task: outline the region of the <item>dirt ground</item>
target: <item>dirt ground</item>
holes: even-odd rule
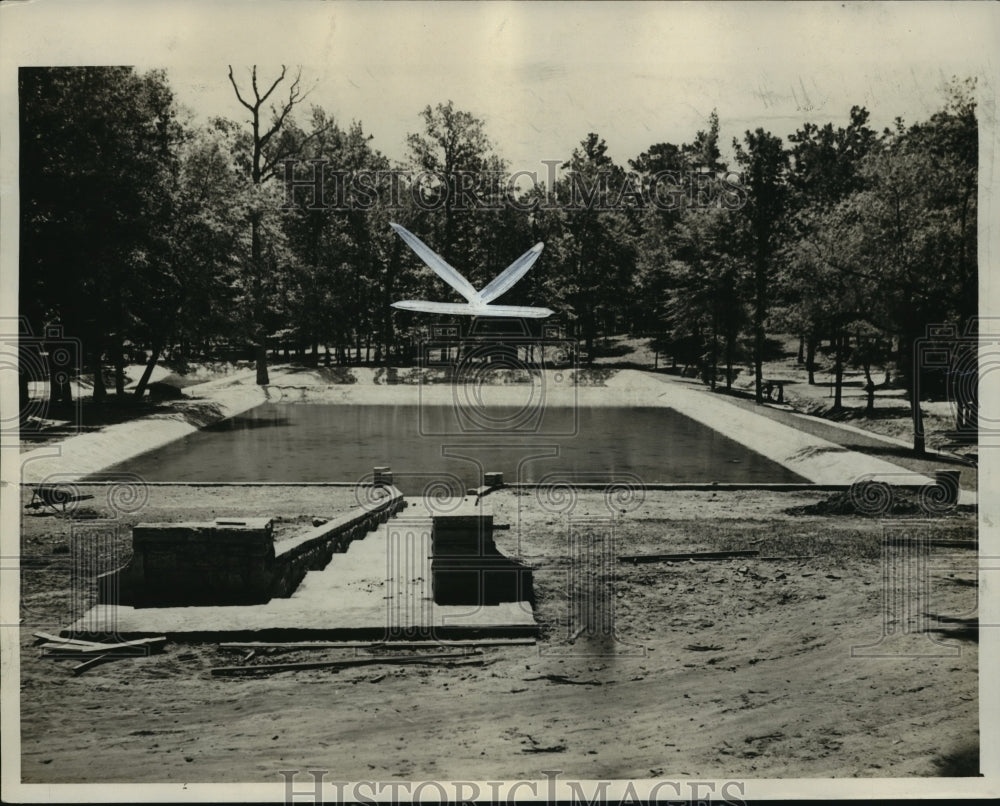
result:
[[[844,368],[841,411],[833,409],[834,362],[827,349],[819,351],[815,357],[816,370],[813,385],[809,384],[805,364],[797,362],[798,337],[775,333],[770,338],[781,345],[782,354],[764,362],[762,368],[764,379],[784,379],[784,400],[790,409],[832,421],[848,423],[873,433],[912,443],[912,414],[904,389],[893,383],[885,383],[886,372],[883,366],[872,367],[872,375],[876,386],[873,415],[866,414],[865,376],[859,368],[849,365]],[[670,363],[669,357],[657,356],[648,338],[617,336],[600,341],[596,349],[595,364],[601,367],[633,367],[639,369],[666,368]],[[949,433],[956,428],[954,406],[948,400],[923,401],[921,405],[928,448],[974,458],[979,454],[977,444],[955,443]],[[734,383],[735,390],[753,395],[754,381],[752,366],[741,365]]]
[[[30,782],[280,782],[279,769],[327,769],[329,780],[542,778],[542,769],[585,778],[728,777],[883,777],[975,774],[978,766],[975,514],[964,510],[932,519],[787,514],[827,498],[824,493],[656,492],[607,500],[602,492],[551,493],[506,490],[486,498],[508,530],[495,533],[499,548],[535,567],[536,616],[542,631],[537,645],[485,649],[482,666],[370,666],[285,672],[265,677],[214,677],[211,667],[243,663],[243,653],[210,644],[167,643],[163,654],[106,663],[74,677],[70,662],[43,658],[31,633],[65,628],[74,613],[70,565],[88,531],[115,514],[99,492],[77,511],[98,519],[28,516],[23,519],[21,656],[22,779]],[[128,526],[138,520],[190,520],[236,514],[281,516],[283,532],[312,516],[328,517],[354,505],[354,491],[342,487],[151,487],[145,508],[117,519],[119,559],[128,556]],[[889,618],[896,634],[883,640],[885,617],[906,616],[887,607],[886,571],[900,567],[920,544],[929,550],[927,579],[902,583],[908,609],[921,623]],[[625,563],[610,556],[708,551],[758,550],[758,557],[698,562]],[[252,663],[354,656],[358,650],[261,651]]]

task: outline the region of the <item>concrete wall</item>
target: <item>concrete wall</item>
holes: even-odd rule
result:
[[[493,537],[493,516],[477,504],[455,513],[432,517],[432,586],[434,602],[439,605],[493,606],[507,602],[527,601],[534,603],[532,568],[502,554],[496,547]]]
[[[99,603],[147,607],[258,604],[291,595],[308,571],[323,569],[336,553],[344,552],[353,540],[360,539],[405,506],[402,494],[394,488],[373,489],[370,503],[274,546],[271,518],[232,518],[206,522],[139,524],[132,529],[133,556],[126,566],[99,577]]]

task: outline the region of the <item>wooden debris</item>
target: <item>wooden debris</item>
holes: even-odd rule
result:
[[[115,655],[107,654],[92,658],[72,668],[73,675],[81,675],[84,671],[104,662],[116,659],[121,656]]]
[[[457,641],[437,641],[433,640],[413,641],[354,641],[332,642],[317,641],[289,642],[225,642],[218,644],[221,649],[278,649],[297,650],[320,649],[349,649],[360,648],[364,649],[469,648],[503,646],[527,646],[536,644],[536,638],[492,639],[473,639]]]
[[[148,654],[139,649],[133,648],[126,648],[124,649],[110,649],[103,652],[77,652],[54,650],[47,650],[43,652],[43,657],[55,660],[80,660],[105,655],[121,658],[130,657],[143,657]]]
[[[104,646],[97,642],[63,637],[40,631],[33,633],[33,637],[42,641],[71,644],[86,646]]]
[[[671,562],[709,560],[719,560],[759,556],[759,550],[746,550],[744,551],[702,552],[695,552],[671,554],[629,555],[618,557],[620,562],[642,563],[647,562]]]
[[[784,738],[784,734],[779,731],[756,736],[748,736],[743,740],[747,743],[752,743],[757,741],[770,740],[779,740]]]
[[[211,675],[226,676],[249,674],[265,674],[286,671],[295,671],[307,669],[333,668],[337,669],[376,664],[417,664],[430,663],[434,665],[459,665],[482,664],[485,660],[481,654],[459,653],[448,653],[448,654],[359,658],[296,663],[266,664],[243,666],[215,667],[211,669]]]
[[[550,682],[575,685],[604,685],[604,683],[596,680],[582,681],[572,679],[565,675],[555,674],[547,674],[539,676],[522,679],[525,681],[549,680]]]
[[[48,643],[40,645],[45,655],[80,655],[110,653],[130,655],[134,656],[142,653],[137,650],[145,649],[151,652],[159,651],[166,642],[166,637],[139,639],[132,641],[102,644],[78,645],[74,643]]]

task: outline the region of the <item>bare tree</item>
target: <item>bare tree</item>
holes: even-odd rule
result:
[[[298,154],[307,141],[320,133],[315,131],[307,137],[280,136],[284,127],[288,135],[286,123],[293,109],[307,97],[309,91],[303,91],[301,85],[301,69],[296,72],[280,102],[267,105],[280,84],[286,79],[287,68],[283,65],[279,76],[262,91],[258,83],[257,68],[255,64],[251,69],[249,93],[241,90],[230,65],[228,76],[239,101],[250,113],[251,132],[249,172],[252,183],[258,187],[275,176],[278,166],[285,160]],[[255,207],[250,213],[251,249],[249,272],[253,311],[255,359],[258,385],[269,384],[266,341],[267,335],[265,317],[267,306],[264,282],[267,271],[263,258],[261,210]],[[271,115],[267,121],[263,121],[265,106]]]

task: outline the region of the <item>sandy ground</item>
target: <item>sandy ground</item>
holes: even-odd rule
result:
[[[814,504],[823,494],[655,492],[609,505],[601,492],[580,492],[571,500],[503,490],[486,498],[511,530],[495,534],[501,549],[535,566],[539,645],[487,649],[482,667],[381,666],[288,672],[262,678],[213,678],[210,667],[242,662],[242,654],[213,644],[168,644],[163,654],[102,664],[75,678],[65,662],[41,657],[31,633],[69,624],[71,542],[88,521],[44,516],[24,518],[21,647],[22,774],[24,782],[280,782],[279,769],[328,769],[330,780],[542,778],[542,770],[561,770],[566,777],[881,777],[968,774],[976,768],[978,717],[974,516],[966,511],[929,521],[786,514],[786,509]],[[128,518],[183,520],[229,514],[271,514],[288,518],[334,514],[353,503],[350,489],[309,487],[151,487],[146,508]],[[931,536],[928,589],[908,588],[917,611],[938,616],[896,640],[883,641],[883,536]],[[575,564],[572,559],[611,541],[618,555],[699,550],[758,549],[762,558],[707,562]],[[583,628],[570,603],[583,602],[613,625],[613,632]],[[356,651],[274,652],[284,660],[314,660]],[[114,514],[100,495],[85,505],[101,520]],[[852,657],[852,647],[874,646],[879,657]]]
[[[610,508],[600,492],[578,492],[569,499],[546,493],[503,491],[487,498],[510,531],[496,533],[499,547],[533,566],[541,637],[537,646],[486,649],[483,666],[381,666],[290,672],[262,678],[217,678],[209,668],[242,662],[242,654],[211,644],[168,644],[163,654],[100,665],[76,678],[66,662],[41,657],[31,633],[65,628],[88,605],[72,595],[73,561],[102,524],[114,527],[97,556],[98,571],[126,561],[130,526],[139,520],[195,520],[235,514],[276,516],[279,540],[316,517],[329,517],[354,506],[354,491],[338,487],[193,486],[151,486],[143,508],[114,511],[99,487],[71,518],[29,514],[23,518],[21,659],[22,773],[24,782],[281,782],[281,769],[325,769],[331,779],[540,778],[544,769],[585,777],[888,777],[974,774],[978,755],[975,515],[967,508],[932,521],[804,514],[799,510],[826,497],[820,493],[717,493],[645,491],[643,500],[621,499]],[[267,396],[281,400],[412,401],[413,378],[353,367],[330,372],[324,385],[309,373],[276,373]],[[901,555],[883,552],[884,536],[931,537],[928,587],[906,589],[923,623],[907,623],[898,640],[882,640],[886,611],[883,573]],[[573,577],[574,557],[600,557],[610,544],[618,554],[757,549],[765,559],[589,566]],[[628,373],[590,372],[582,394],[606,397],[609,388],[629,397]],[[258,653],[252,663],[339,657],[345,650]],[[500,386],[485,390],[493,402],[519,402],[525,390]],[[580,622],[578,603],[590,608],[591,622]],[[596,628],[594,618],[614,624],[613,633]],[[577,394],[553,384],[552,395]],[[444,384],[431,395],[451,396]],[[234,377],[217,384],[233,390]]]
[[[865,378],[863,372],[852,366],[845,366],[842,393],[843,410],[833,411],[834,366],[831,357],[822,351],[816,355],[815,385],[809,385],[805,366],[797,361],[798,337],[774,334],[773,338],[781,340],[785,352],[783,356],[765,362],[762,368],[764,379],[785,379],[784,398],[790,409],[818,416],[832,422],[847,423],[906,444],[912,444],[912,423],[909,405],[903,389],[884,385],[885,371],[883,367],[873,367],[872,374],[876,389],[873,416],[866,416]],[[594,364],[598,367],[630,367],[649,370],[657,366],[664,368],[670,365],[670,359],[661,355],[658,359],[647,338],[617,336],[598,342]],[[948,433],[955,429],[955,408],[949,400],[924,401],[921,405],[928,448],[975,457],[978,453],[977,445],[954,443]],[[753,395],[753,367],[740,366],[734,385],[735,389]]]

